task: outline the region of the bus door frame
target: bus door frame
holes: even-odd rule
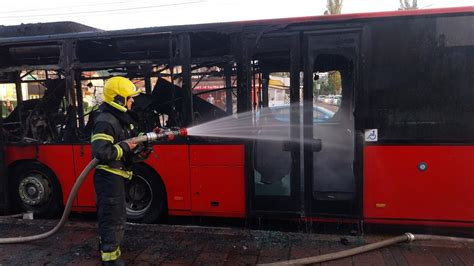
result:
[[[9,205],[8,198],[9,200],[8,187],[8,181],[6,168],[6,164],[5,139],[1,134],[0,132],[0,214],[5,214],[7,211]],[[0,128],[3,128],[3,118],[0,112]],[[4,102],[0,102],[1,105]]]
[[[247,173],[248,173],[247,191],[248,211],[250,216],[267,217],[300,217],[303,206],[301,205],[303,198],[301,187],[301,170],[300,153],[301,155],[300,145],[285,145],[285,152],[290,152],[291,156],[291,161],[290,180],[291,178],[290,196],[257,196],[255,190],[254,168],[253,155],[253,149],[249,149],[246,155],[248,159]],[[301,57],[301,36],[299,31],[297,32],[288,32],[286,33],[267,35],[271,38],[291,38],[287,50],[290,55],[290,63],[289,67],[290,75],[290,104],[291,108],[300,104],[300,72],[302,72]],[[298,112],[292,112],[290,116],[290,138],[300,138],[300,119],[299,108],[294,108]],[[262,97],[264,107],[268,103],[268,99]],[[249,43],[255,46],[255,39]],[[282,51],[276,49],[269,52]],[[265,76],[266,72],[261,74]]]
[[[359,116],[356,107],[358,101],[361,101],[364,90],[362,84],[362,70],[364,57],[362,48],[364,40],[364,36],[365,28],[360,25],[351,25],[352,27],[325,29],[313,31],[305,31],[303,35],[303,53],[304,75],[303,98],[303,141],[309,139],[313,139],[314,130],[313,125],[313,72],[318,52],[322,50],[334,50],[348,48],[354,48],[353,61],[353,86],[351,107],[351,111],[353,115],[354,159],[352,167],[354,176],[355,186],[355,192],[353,205],[350,213],[328,213],[324,211],[317,210],[315,205],[316,201],[313,197],[313,176],[314,152],[319,152],[313,145],[303,144],[302,160],[303,168],[302,172],[304,185],[304,193],[305,214],[310,217],[340,217],[357,218],[360,222],[362,219],[362,170],[363,154],[362,152],[364,143],[363,136],[362,120]],[[354,39],[354,43],[345,44],[329,43],[326,42],[320,43],[321,38],[326,38],[329,36],[344,36]],[[324,148],[324,140],[322,140],[321,147]],[[339,207],[336,203],[335,207]]]

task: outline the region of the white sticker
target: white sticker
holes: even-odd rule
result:
[[[365,141],[368,142],[377,142],[378,140],[378,130],[376,129],[366,129],[365,132]]]

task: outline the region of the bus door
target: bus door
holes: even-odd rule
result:
[[[329,31],[307,32],[304,37],[305,49],[303,57],[305,70],[304,74],[303,103],[303,161],[305,205],[305,210],[308,215],[328,216],[354,214],[358,212],[357,192],[357,184],[354,172],[355,166],[355,142],[354,97],[356,90],[359,57],[358,56],[360,35],[358,30],[327,30]]]
[[[300,136],[300,79],[302,75],[300,61],[300,35],[292,33],[278,36],[265,36],[258,41],[258,48],[252,59],[252,76],[254,77],[252,98],[256,99],[253,106],[258,137],[253,143],[252,156],[252,167],[250,167],[250,179],[248,183],[250,199],[250,212],[259,216],[267,216],[287,214],[299,216],[301,211],[300,152],[299,140]]]

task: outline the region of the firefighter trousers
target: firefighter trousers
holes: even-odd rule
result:
[[[102,261],[114,261],[119,259],[120,255],[120,245],[123,238],[126,219],[125,193],[124,182],[124,178],[100,169],[96,169],[94,176],[94,181],[97,203],[97,209],[100,244],[100,248],[102,257]]]

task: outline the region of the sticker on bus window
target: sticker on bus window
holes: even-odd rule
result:
[[[378,140],[378,130],[376,129],[366,129],[365,132],[365,141],[368,142],[377,142]]]

